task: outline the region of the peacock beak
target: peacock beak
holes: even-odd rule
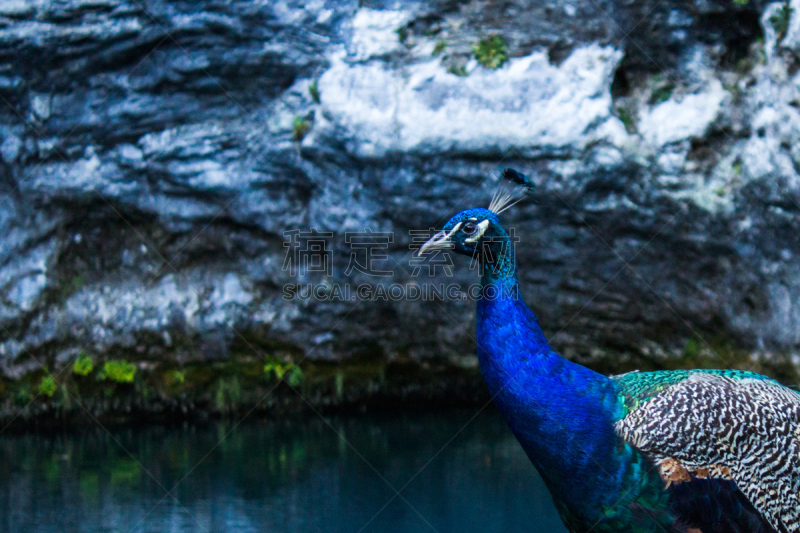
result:
[[[460,227],[463,224],[459,221],[448,233],[443,230],[437,233],[420,247],[417,255],[421,255],[430,250],[443,249],[451,248],[452,244],[450,238]]]

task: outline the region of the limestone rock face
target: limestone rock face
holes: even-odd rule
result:
[[[392,1],[148,2],[117,0],[6,1],[0,5],[0,365],[8,378],[45,366],[56,369],[82,350],[104,357],[118,353],[140,361],[226,359],[238,353],[294,352],[315,359],[340,359],[363,353],[414,359],[442,356],[464,365],[474,363],[474,304],[467,293],[478,277],[466,258],[456,257],[432,279],[417,270],[411,254],[417,230],[437,227],[461,208],[487,205],[502,166],[510,166],[535,177],[537,202],[524,202],[503,216],[516,233],[522,292],[558,348],[569,356],[602,368],[674,364],[693,342],[724,367],[734,346],[768,359],[789,360],[800,346],[800,76],[800,3],[636,1]],[[321,231],[329,272],[292,268],[292,234]],[[378,277],[350,267],[363,259],[350,231],[387,234],[372,268],[392,274]],[[508,60],[496,69],[483,66],[480,40],[499,34]],[[446,286],[445,299],[409,298],[409,287]]]

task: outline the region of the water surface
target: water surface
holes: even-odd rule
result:
[[[309,418],[281,421],[248,420],[239,425],[223,423],[200,426],[129,428],[106,430],[100,427],[56,435],[0,435],[0,532],[226,532],[457,533],[564,532],[543,483],[497,413],[488,409],[465,427],[473,412],[345,418]]]

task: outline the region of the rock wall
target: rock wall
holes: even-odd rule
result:
[[[420,284],[410,263],[411,230],[435,227],[462,208],[487,205],[501,166],[512,166],[535,177],[536,201],[517,205],[504,219],[517,233],[522,292],[559,349],[600,369],[653,368],[696,364],[744,366],[766,362],[793,379],[800,337],[800,142],[800,2],[712,1],[439,1],[188,2],[148,0],[41,0],[0,2],[0,366],[7,379],[67,367],[82,350],[98,360],[125,357],[142,365],[183,364],[265,354],[321,361],[366,357],[418,361],[441,357],[463,367],[474,365],[474,302],[457,298],[434,301],[382,298],[330,301],[284,297],[285,283],[340,285]],[[287,271],[286,230],[331,232],[331,275]],[[394,233],[381,266],[394,276],[379,279],[346,270],[353,251],[344,234],[366,230]],[[501,35],[508,60],[495,70],[478,63],[474,46],[489,35]],[[441,273],[435,281],[466,286],[478,280],[465,258],[454,258],[453,278]]]

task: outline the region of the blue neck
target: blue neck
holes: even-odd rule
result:
[[[547,485],[558,504],[567,506],[572,515],[596,516],[621,490],[627,468],[612,426],[620,411],[616,388],[608,378],[565,359],[552,350],[535,316],[518,295],[515,261],[511,257],[511,268],[502,272],[489,268],[484,269],[482,280],[484,295],[477,306],[477,342],[480,367],[494,401]]]

